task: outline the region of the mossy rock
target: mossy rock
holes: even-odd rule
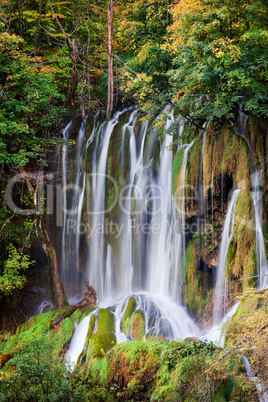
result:
[[[120,328],[123,333],[128,334],[130,333],[130,323],[131,317],[134,312],[136,308],[136,301],[134,297],[132,295],[128,300],[128,302],[124,315],[123,319],[120,324]]]
[[[23,324],[18,327],[16,333],[8,338],[8,340],[2,345],[1,352],[4,354],[11,353],[18,348],[19,344],[23,343],[26,344],[34,338],[37,337],[48,336],[50,340],[53,344],[54,349],[54,353],[58,356],[62,358],[71,339],[75,329],[75,325],[74,321],[69,317],[64,319],[54,326],[53,330],[49,329],[51,321],[56,317],[62,314],[62,311],[58,312],[49,312],[41,314],[40,315],[31,317],[30,320]]]
[[[89,338],[93,331],[95,326],[96,318],[95,320],[95,316],[93,313],[90,318],[88,329],[87,336],[87,338]]]
[[[51,320],[61,313],[59,312],[48,312],[35,316],[31,317],[27,322],[18,326],[14,335],[10,336],[6,342],[2,346],[1,353],[9,353],[16,349],[19,343],[25,342],[26,344],[33,336],[38,335],[44,335],[49,332],[49,327]]]
[[[145,334],[145,325],[144,316],[141,310],[139,309],[135,311],[132,317],[131,324],[130,332],[133,339],[136,340],[140,341],[144,340]]]
[[[108,309],[101,308],[98,312],[98,317],[97,332],[113,331],[115,330],[114,317],[112,313]]]
[[[96,332],[98,333],[91,335],[90,340],[94,342],[93,357],[103,357],[109,349],[111,349],[116,343],[116,338],[114,333],[108,332],[100,333]]]
[[[72,319],[76,322],[77,326],[82,319],[83,313],[81,310],[77,309],[76,310],[71,316],[71,320]]]
[[[205,277],[205,273],[198,270],[198,250],[197,239],[193,239],[188,245],[186,249],[185,256],[185,265],[182,271],[182,283],[185,284],[185,293],[184,297],[185,303],[188,306],[191,313],[198,318],[202,318],[200,317],[205,313],[207,303],[209,302],[210,294],[204,287],[203,285]]]
[[[54,330],[50,330],[49,332],[51,341],[53,344],[53,350],[57,356],[62,357],[63,357],[65,353],[72,338],[75,329],[75,325],[73,321],[70,317],[67,317],[67,318],[60,322],[57,327],[56,332]]]

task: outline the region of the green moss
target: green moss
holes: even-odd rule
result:
[[[95,316],[93,313],[90,318],[89,325],[88,327],[87,338],[89,338],[93,331],[95,326]]]
[[[247,291],[249,287],[253,286],[255,281],[253,277],[255,274],[255,246],[256,242],[255,231],[255,227],[251,213],[252,211],[252,202],[251,193],[247,190],[241,190],[237,200],[233,232],[233,249],[236,251],[232,261],[229,261],[229,269],[231,274],[236,278],[243,278],[243,291]],[[234,293],[240,290],[234,287]]]
[[[61,314],[61,312],[48,312],[40,315],[31,317],[27,322],[19,326],[18,327],[14,335],[10,336],[7,340],[2,347],[1,353],[9,353],[16,349],[20,343],[24,342],[27,343],[33,336],[38,335],[46,334],[48,332],[50,323],[55,317]]]
[[[98,310],[98,317],[97,332],[112,331],[116,330],[115,329],[114,321],[114,317],[112,313],[107,309],[102,308]]]
[[[190,184],[190,189],[193,189],[194,191],[198,191],[198,187],[200,168],[200,158],[202,146],[202,135],[199,135],[199,136],[195,141],[191,148],[190,148],[187,162],[186,177],[186,184]],[[189,196],[193,196],[196,194],[192,194]]]
[[[185,256],[185,269],[183,273],[184,275],[182,278],[184,285],[185,293],[184,297],[185,299],[185,303],[189,308],[192,314],[199,318],[203,315],[205,308],[207,302],[210,294],[204,290],[203,285],[203,273],[197,270],[198,261],[197,260],[197,244],[196,239],[191,241],[188,245],[186,249]]]
[[[135,298],[131,296],[128,300],[128,303],[124,314],[123,319],[120,324],[121,331],[125,333],[125,334],[129,334],[130,332],[130,321],[131,317],[134,312],[136,308],[136,302]]]
[[[18,327],[16,333],[12,336],[2,345],[2,349],[1,353],[10,353],[18,348],[19,344],[23,343],[27,343],[35,337],[49,336],[48,337],[52,344],[53,342],[53,349],[56,356],[63,357],[66,348],[72,337],[75,327],[74,321],[69,317],[66,318],[59,323],[53,330],[49,330],[49,326],[51,322],[57,315],[61,315],[63,311],[58,312],[49,312],[33,317],[27,322]]]
[[[144,317],[142,312],[140,309],[135,311],[132,317],[131,324],[130,332],[133,339],[136,340],[140,340],[138,341],[144,340],[145,334],[145,326]]]
[[[116,344],[116,338],[114,334],[110,332],[100,333],[96,332],[98,333],[91,335],[91,339],[94,343],[93,357],[103,357],[104,354]]]
[[[235,241],[231,241],[228,249],[227,260],[227,268],[228,276],[229,278],[230,268],[230,267],[234,260],[236,252],[236,243],[233,242]]]
[[[51,341],[53,345],[53,350],[56,355],[63,357],[65,353],[66,349],[66,348],[71,340],[73,334],[75,329],[75,325],[73,321],[70,317],[68,317],[59,323],[58,326],[56,333],[52,330],[49,331]]]
[[[172,191],[174,196],[176,196],[176,194],[180,186],[180,174],[184,156],[184,153],[185,149],[183,148],[181,148],[175,157],[172,166]]]
[[[71,316],[71,318],[76,322],[77,326],[82,319],[83,314],[81,310],[77,309],[76,310]]]

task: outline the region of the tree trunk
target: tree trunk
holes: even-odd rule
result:
[[[22,8],[21,0],[19,0],[17,1],[18,5],[18,16],[19,28],[19,32],[21,39],[23,36],[22,19],[22,12],[21,8]],[[19,46],[20,50],[23,50],[23,43],[19,43]]]
[[[56,251],[48,233],[45,226],[44,215],[40,214],[40,210],[39,210],[34,221],[36,234],[38,239],[39,240],[48,259],[48,267],[51,273],[58,301],[58,307],[61,308],[69,304],[68,303],[60,277],[57,258]],[[28,176],[22,170],[22,174],[26,183],[27,187],[33,198],[35,208],[37,209],[38,207],[42,209],[42,206],[37,205],[38,192],[39,186],[43,189],[43,178],[37,180],[35,187],[32,184]]]
[[[107,112],[107,117],[110,118],[113,108],[114,89],[113,76],[113,48],[112,44],[113,36],[113,0],[108,0],[108,91]]]
[[[45,227],[44,218],[43,216],[39,216],[36,221],[36,231],[38,239],[39,240],[48,259],[49,268],[50,268],[58,300],[58,307],[61,308],[69,304],[68,303],[61,281],[59,271],[57,258],[56,251],[53,245],[49,235]]]
[[[78,51],[77,46],[75,38],[72,42],[72,56],[71,56],[73,64],[73,67],[71,79],[69,86],[68,93],[66,101],[70,100],[72,117],[72,130],[75,131],[75,120],[76,116],[75,107],[75,92],[77,87],[78,81],[77,60],[78,55]]]
[[[37,45],[39,33],[40,25],[41,21],[42,9],[42,0],[40,0],[39,5],[39,13],[38,22],[36,34],[34,49],[35,53],[37,50]]]

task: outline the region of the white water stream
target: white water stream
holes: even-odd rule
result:
[[[233,230],[233,225],[235,214],[236,203],[240,190],[238,189],[233,192],[231,199],[229,203],[223,229],[218,263],[217,270],[216,280],[214,301],[213,318],[213,324],[216,325],[220,323],[224,314],[226,314],[227,298],[227,283],[226,276],[227,258],[229,246],[232,238]]]

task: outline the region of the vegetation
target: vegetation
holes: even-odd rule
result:
[[[55,332],[49,329],[50,323],[57,313],[46,313],[36,317],[17,329],[17,335],[6,334],[1,337],[1,351],[10,352],[9,359],[1,369],[0,396],[1,401],[18,400],[69,401],[89,401],[93,398],[99,401],[136,400],[152,401],[171,400],[201,400],[205,397],[209,400],[255,400],[256,395],[255,386],[246,376],[239,353],[232,344],[231,348],[222,350],[209,343],[198,340],[190,341],[186,340],[169,342],[163,341],[132,342],[116,345],[110,350],[97,355],[92,348],[92,344],[88,342],[86,354],[80,365],[72,373],[63,361],[64,344],[59,349],[55,348],[55,338],[50,336]],[[235,321],[228,328],[228,344],[232,342],[234,331],[239,330]],[[62,337],[63,326],[70,318],[65,318],[56,335]],[[105,336],[104,332],[98,334]]]

